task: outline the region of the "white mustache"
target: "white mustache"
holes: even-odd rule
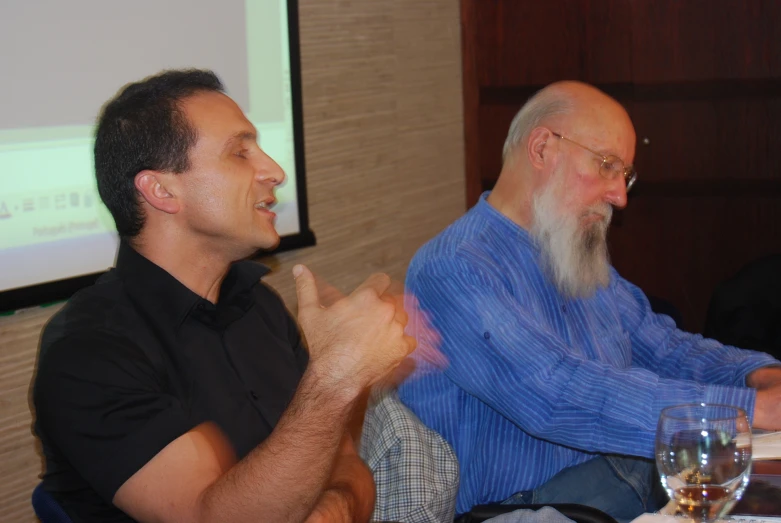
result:
[[[588,208],[581,216],[585,217],[591,214],[596,214],[601,216],[605,225],[609,225],[612,219],[613,209],[612,205],[605,203],[600,204],[596,204]]]

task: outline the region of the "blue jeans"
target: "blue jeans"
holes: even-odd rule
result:
[[[530,504],[575,503],[590,506],[603,511],[619,521],[630,521],[646,512],[653,512],[662,508],[668,500],[656,472],[655,464],[649,460],[633,457],[613,455],[601,455],[582,464],[565,469],[533,491],[524,491],[515,494],[502,503],[507,504]]]

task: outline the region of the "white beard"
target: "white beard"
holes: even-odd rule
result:
[[[607,231],[612,215],[612,208],[608,203],[597,204],[578,214],[563,212],[560,205],[563,186],[561,173],[554,173],[553,178],[542,190],[535,194],[532,201],[533,219],[531,233],[541,249],[543,266],[561,293],[568,297],[579,298],[592,296],[598,288],[607,286],[610,279],[610,266],[606,239]],[[605,217],[601,220],[593,223],[584,228],[580,223],[581,218],[591,213],[597,213]]]

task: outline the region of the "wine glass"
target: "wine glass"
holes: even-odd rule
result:
[[[655,446],[656,462],[663,486],[682,514],[688,516],[697,523],[711,523],[729,511],[741,497],[749,481],[751,461],[751,430],[745,411],[733,406],[703,403],[669,407],[662,410],[657,429]]]

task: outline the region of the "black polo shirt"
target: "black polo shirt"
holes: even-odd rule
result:
[[[47,467],[43,478],[44,488],[53,495],[75,521],[132,521],[110,503],[119,487],[170,442],[205,421],[215,422],[229,438],[239,459],[268,437],[290,401],[309,360],[295,322],[276,293],[258,280],[268,269],[253,262],[234,263],[221,288],[220,298],[216,306],[189,290],[174,277],[122,243],[115,268],[91,287],[78,292],[44,329],[34,392],[37,432],[42,442]]]

